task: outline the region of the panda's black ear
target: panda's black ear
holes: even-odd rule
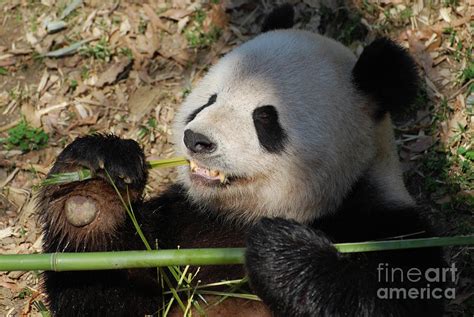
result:
[[[393,111],[413,103],[417,94],[419,82],[418,72],[416,63],[406,50],[391,40],[384,38],[376,40],[366,47],[362,53],[352,71],[353,81],[356,87],[364,93],[373,97],[378,104],[378,108],[376,112],[376,117],[380,118],[388,111]]]
[[[287,29],[293,27],[294,23],[294,10],[293,6],[287,3],[277,7],[274,9],[272,11],[265,19],[262,26],[262,32],[265,32],[278,29]]]

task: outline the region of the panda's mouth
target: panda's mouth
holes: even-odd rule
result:
[[[190,166],[191,178],[192,180],[204,185],[209,185],[213,186],[224,185],[229,184],[231,177],[228,177],[224,172],[217,170],[207,168],[197,164],[196,162],[191,160],[190,162]]]

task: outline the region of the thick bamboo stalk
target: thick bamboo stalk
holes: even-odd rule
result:
[[[17,255],[0,255],[0,271],[19,271],[40,270],[63,271],[88,270],[122,269],[125,268],[141,268],[176,265],[220,265],[242,263],[243,259],[244,249],[234,248],[227,249],[221,248],[222,249],[176,249],[170,250],[136,251],[96,252],[74,253],[60,253]]]
[[[93,252],[79,253],[61,253],[14,255],[0,255],[0,271],[22,271],[37,270],[60,271],[99,270],[134,268],[142,268],[177,265],[217,265],[240,264],[244,262],[245,248],[214,248],[212,249],[189,249],[142,251]],[[421,239],[414,239],[335,244],[336,249],[341,253],[364,252],[431,247],[462,245],[474,245],[474,235],[468,236],[440,237]]]

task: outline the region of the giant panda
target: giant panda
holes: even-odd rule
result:
[[[186,156],[191,166],[180,167],[177,182],[153,199],[143,200],[143,192],[148,176],[144,153],[136,142],[111,135],[96,134],[78,138],[61,152],[49,174],[72,171],[85,167],[91,169],[96,177],[86,181],[44,187],[41,193],[38,209],[43,227],[45,252],[80,252],[143,249],[143,245],[112,186],[107,181],[105,169],[122,192],[129,194],[136,217],[149,241],[157,241],[160,248],[246,247],[245,266],[202,266],[198,274],[201,284],[248,276],[251,290],[263,301],[228,299],[205,310],[208,316],[439,316],[444,312],[441,299],[382,299],[376,292],[383,287],[426,287],[424,279],[418,282],[380,280],[380,267],[395,267],[403,270],[437,268],[443,265],[441,252],[438,248],[346,254],[338,253],[332,243],[382,240],[407,236],[417,238],[428,237],[433,233],[404,186],[398,160],[389,112],[412,103],[417,91],[417,71],[414,62],[404,49],[388,39],[379,39],[367,46],[358,59],[348,48],[333,40],[307,31],[289,29],[292,11],[280,9],[268,18],[264,26],[265,32],[230,52],[214,65],[186,99],[177,114],[174,127],[176,154]],[[43,272],[43,280],[50,310],[54,316],[142,316],[156,313],[162,304],[155,269],[76,272]],[[168,316],[179,316],[183,313],[176,306]]]

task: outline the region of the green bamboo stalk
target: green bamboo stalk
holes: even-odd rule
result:
[[[216,264],[221,265],[242,263],[243,259],[244,249],[236,248],[227,249],[221,248],[214,249],[184,249],[141,251],[94,252],[78,253],[56,253],[40,254],[18,255],[0,255],[0,271],[21,271],[40,270],[61,271],[98,270],[113,269],[136,268],[145,268],[162,266],[181,265],[212,265]]]
[[[417,239],[390,240],[384,241],[365,242],[355,243],[344,243],[334,244],[337,250],[342,253],[371,252],[379,251],[396,250],[420,248],[467,245],[474,245],[474,235],[468,235],[466,236],[442,237],[437,237]]]
[[[28,271],[32,270],[65,271],[100,270],[134,268],[144,268],[177,265],[219,265],[240,264],[244,262],[244,248],[213,248],[211,249],[184,249],[140,251],[95,252],[77,253],[61,253],[14,255],[0,255],[0,271]],[[439,237],[420,239],[414,239],[349,243],[333,244],[340,253],[368,252],[388,250],[463,245],[474,245],[474,234],[469,236]]]
[[[157,168],[163,168],[174,167],[184,165],[188,165],[189,161],[184,157],[175,157],[175,158],[156,160],[152,160],[147,162],[147,164],[150,169]]]
[[[78,181],[82,181],[87,180],[93,178],[92,172],[87,169],[82,169],[75,172],[71,172],[52,174],[46,179],[41,182],[41,186],[46,186],[50,185],[63,184]],[[147,166],[149,169],[158,168],[167,168],[190,164],[186,158],[182,157],[175,157],[175,158],[156,160],[152,160],[147,162]]]

